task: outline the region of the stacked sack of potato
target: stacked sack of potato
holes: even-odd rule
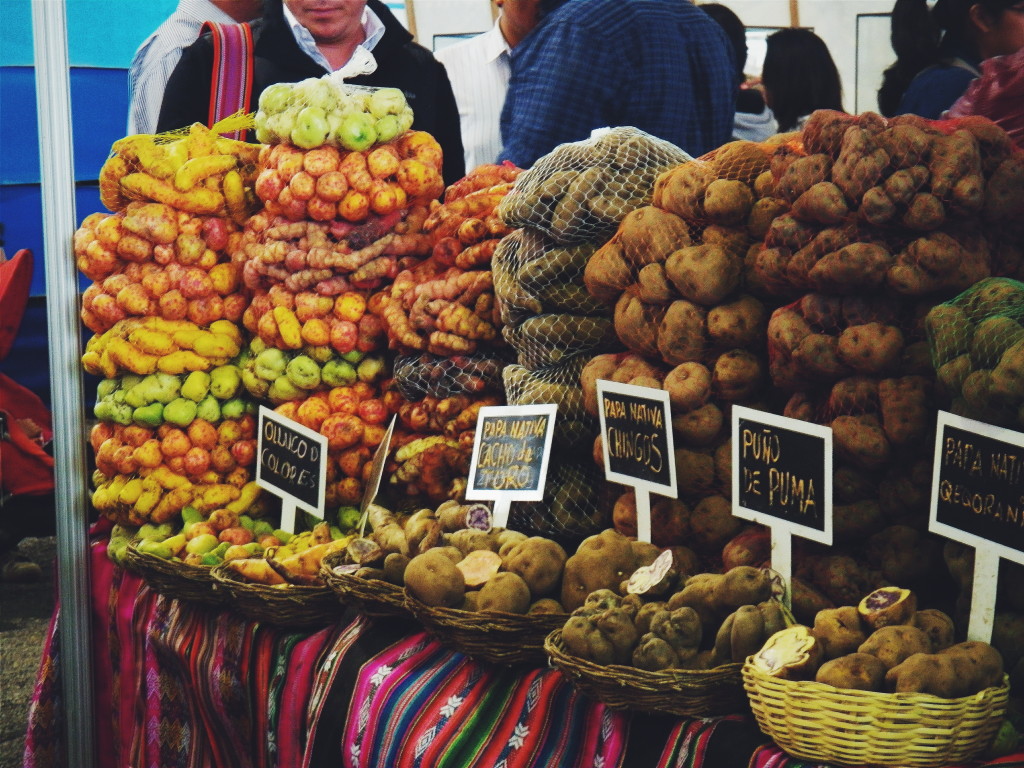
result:
[[[607,525],[607,504],[589,489],[600,483],[600,473],[576,451],[588,445],[597,431],[596,420],[583,409],[578,377],[588,355],[620,349],[611,324],[611,303],[588,294],[581,279],[593,255],[630,211],[649,202],[657,174],[687,159],[684,151],[634,128],[615,128],[591,139],[557,147],[517,179],[515,187],[497,210],[508,226],[522,228],[504,240],[494,257],[495,290],[505,325],[503,335],[516,354],[517,364],[507,366],[504,375],[509,404],[557,403],[560,412],[554,438],[557,451],[571,457],[552,462],[547,483],[554,496],[554,505],[518,504],[513,508],[513,522],[520,527],[578,539]]]
[[[1004,427],[1018,429],[1024,424],[1024,329],[1020,324],[1024,311],[1024,284],[1007,278],[992,278],[982,281],[951,301],[936,306],[924,317],[938,381],[944,401],[953,413]]]
[[[987,642],[955,642],[955,628],[949,616],[936,609],[917,610],[916,597],[908,590],[891,586],[869,593],[855,606],[850,605],[818,612],[812,627],[795,624],[773,635],[750,659],[753,666],[766,675],[786,680],[813,680],[836,688],[883,692],[928,694],[945,698],[958,698],[975,694],[986,688],[1003,684],[1004,663],[1000,652]]]
[[[240,228],[256,202],[252,189],[259,147],[219,137],[217,133],[198,124],[179,134],[128,137],[115,143],[101,173],[101,200],[116,214],[91,214],[74,236],[76,263],[94,282],[83,295],[82,321],[96,333],[87,343],[81,362],[86,371],[102,377],[94,413],[100,421],[91,436],[97,459],[93,505],[109,519],[133,525],[170,522],[189,504],[206,511],[232,503],[255,504],[260,492],[251,479],[255,428],[235,361],[243,337],[237,324],[249,299],[229,253],[241,240]]]
[[[760,300],[746,292],[743,282],[743,256],[751,242],[755,179],[769,167],[770,148],[749,142],[732,142],[707,157],[671,168],[657,178],[652,203],[625,216],[615,236],[593,256],[583,276],[590,295],[614,304],[614,329],[629,353],[596,355],[581,374],[587,410],[597,414],[596,380],[604,379],[667,390],[671,403],[680,500],[658,504],[659,525],[665,523],[664,543],[684,543],[670,537],[689,534],[692,521],[707,518],[707,525],[698,522],[701,554],[713,560],[724,543],[739,529],[720,514],[729,508],[730,477],[727,410],[732,403],[758,404],[766,384],[764,341],[768,311]],[[627,492],[616,506],[616,524],[624,531],[635,532],[635,499]],[[594,447],[595,461],[602,462],[600,441]]]
[[[757,180],[758,204],[774,212],[761,245],[751,250],[747,259],[749,282],[767,295],[784,298],[812,291],[847,293],[882,290],[895,296],[951,296],[992,273],[1019,268],[1020,247],[1006,231],[1017,232],[1024,178],[1020,159],[1002,129],[985,120],[975,118],[937,124],[909,115],[886,120],[870,112],[857,117],[825,110],[814,113],[800,136],[800,142],[781,146],[772,157],[772,174]]]

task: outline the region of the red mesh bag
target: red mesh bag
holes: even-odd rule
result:
[[[1024,148],[1024,112],[1020,108],[1024,95],[1024,48],[1013,55],[990,58],[982,63],[982,75],[973,81],[966,91],[949,110],[948,115],[954,119],[974,115],[987,118],[1003,129],[1018,147]]]

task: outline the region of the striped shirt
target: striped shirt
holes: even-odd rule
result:
[[[734,56],[724,32],[706,13],[685,0],[571,0],[552,13],[511,53],[511,79],[501,119],[503,144],[502,157],[525,169],[561,143],[581,141],[599,127],[633,126],[672,143],[696,158],[728,141],[732,131],[736,88]]]
[[[212,21],[225,24],[236,24],[232,17],[207,0],[179,0],[177,8],[142,44],[135,53],[129,68],[129,96],[130,100],[127,135],[142,133],[149,134],[155,132],[167,81],[178,62],[184,49],[195,42],[205,21]]]
[[[490,31],[442,49],[434,55],[446,68],[457,102],[467,171],[486,163],[494,163],[501,151],[500,117],[509,82],[509,47],[497,22]]]

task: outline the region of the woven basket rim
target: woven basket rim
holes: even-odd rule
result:
[[[129,571],[142,578],[149,588],[166,597],[206,605],[222,605],[226,596],[212,575],[212,567],[187,564],[181,561],[168,560],[149,553],[140,552],[134,542],[126,547],[122,565]]]
[[[545,639],[545,650],[562,664],[589,676],[612,677],[620,677],[625,685],[641,680],[653,686],[663,685],[667,688],[673,688],[682,683],[693,683],[725,675],[733,675],[741,670],[742,664],[735,662],[720,665],[710,669],[669,669],[658,671],[646,670],[631,666],[618,664],[602,665],[573,655],[565,649],[561,627],[551,632]]]
[[[229,567],[229,560],[212,567],[211,574],[216,581],[222,583],[233,589],[237,589],[255,595],[288,595],[293,597],[300,596],[307,596],[314,597],[331,591],[325,584],[309,585],[293,584],[271,585],[248,582],[236,571]]]
[[[137,569],[150,569],[161,573],[199,580],[208,582],[212,581],[211,571],[213,566],[199,566],[180,561],[170,560],[139,550],[136,542],[130,542],[124,551],[130,561],[127,565],[128,570]]]
[[[845,698],[872,701],[882,704],[897,702],[906,702],[927,704],[933,707],[959,708],[1009,690],[1009,676],[1004,673],[1002,685],[988,687],[971,695],[955,698],[946,698],[931,694],[912,692],[886,692],[839,688],[812,680],[791,680],[773,677],[755,666],[751,661],[752,657],[748,657],[742,665],[742,672],[745,677],[750,676],[754,684],[762,684],[769,681],[790,690],[813,693],[820,697],[841,700]]]
[[[426,616],[426,620],[440,627],[452,627],[467,631],[489,631],[479,625],[488,623],[507,624],[511,629],[538,630],[539,625],[553,625],[557,622],[563,624],[570,614],[520,614],[492,611],[469,611],[461,609],[432,606],[426,604],[414,597],[404,588],[405,601],[410,611],[419,618]]]

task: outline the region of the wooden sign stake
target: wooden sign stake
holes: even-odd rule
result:
[[[771,534],[771,568],[782,578],[784,586],[783,604],[791,609],[792,591],[792,537],[796,535],[828,545],[832,544],[832,431],[826,427],[740,406],[732,406],[732,515],[769,527]]]
[[[281,529],[290,533],[295,533],[296,506],[300,506],[320,519],[324,517],[328,444],[326,437],[261,405],[258,414],[256,481],[259,486],[282,499]]]
[[[1024,494],[1024,434],[940,411],[937,420],[929,530],[958,542],[974,547],[975,553],[970,614],[967,633],[968,641],[991,642],[994,622],[1000,560],[1004,558],[1024,565],[1024,536],[1017,519]]]
[[[603,380],[597,380],[597,393],[605,476],[610,481],[632,487],[635,495],[637,540],[648,543],[652,541],[650,493],[656,493],[673,498],[678,496],[670,406],[668,392],[658,389]]]
[[[476,427],[467,488],[465,496],[467,500],[492,500],[492,527],[506,529],[512,501],[542,501],[550,456],[557,408],[555,404],[513,406],[488,406],[480,409]]]

